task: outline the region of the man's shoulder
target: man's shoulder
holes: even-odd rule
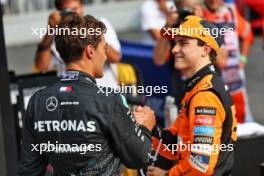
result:
[[[212,74],[211,77],[210,81],[204,81],[204,84],[202,84],[203,88],[203,91],[200,92],[204,92],[203,96],[207,94],[205,93],[209,93],[210,95],[214,94],[222,103],[226,104],[230,104],[232,100],[231,101],[230,92],[228,86],[224,83],[221,77],[217,74]]]
[[[225,85],[222,79],[218,74],[219,73],[213,73],[209,74],[205,76],[201,79],[202,80],[198,82],[196,86],[196,89],[203,90],[219,88],[221,89],[225,89]]]
[[[224,83],[221,77],[216,73],[211,73],[202,78],[191,91],[191,92],[189,95],[189,97],[195,97],[198,93],[200,97],[204,97],[204,99],[207,95],[211,96],[213,94],[221,100],[226,99],[229,95],[229,93],[228,86],[224,84]]]
[[[121,94],[117,93],[115,89],[110,87],[98,86],[97,85],[97,90],[96,88],[98,96],[106,100],[117,99],[120,95]]]
[[[127,103],[125,96],[124,96],[117,90],[113,88],[109,87],[98,86],[98,95],[100,98],[101,99],[105,100],[105,102],[109,102],[109,101],[113,102],[113,105],[120,104],[122,104],[126,106],[126,107],[128,106]]]

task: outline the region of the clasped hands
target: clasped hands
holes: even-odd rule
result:
[[[154,112],[150,107],[146,106],[142,107],[143,106],[137,106],[135,109],[134,113],[133,113],[135,117],[136,121],[139,125],[141,125],[145,127],[151,132],[154,127],[156,123],[156,120]]]

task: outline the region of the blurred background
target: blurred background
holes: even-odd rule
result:
[[[37,48],[37,44],[42,40],[37,36],[32,36],[32,28],[45,28],[47,25],[47,20],[49,15],[54,9],[54,2],[51,0],[2,0],[4,5],[4,27],[7,50],[8,68],[10,71],[14,71],[16,75],[27,74],[32,73],[35,54]],[[264,63],[262,45],[262,32],[264,13],[264,6],[262,0],[237,0],[236,4],[241,14],[250,21],[252,29],[254,30],[254,42],[250,49],[249,61],[246,67],[247,86],[251,108],[251,109],[256,121],[264,124],[263,109],[264,96],[263,92],[264,88],[264,71],[263,67]],[[135,41],[140,43],[144,43],[145,35],[140,25],[140,8],[144,0],[84,0],[85,6],[85,14],[91,14],[97,17],[106,17],[116,30],[118,37],[121,41]],[[156,72],[153,70],[147,70],[150,72]],[[195,1],[202,2],[201,0],[197,0]]]
[[[36,89],[18,89],[16,81],[17,77],[21,78],[20,83],[22,84],[24,78],[28,81],[23,84],[28,84],[39,88],[44,85],[36,85],[36,82],[42,82],[43,80],[31,75],[35,72],[35,67],[34,63],[37,46],[42,39],[38,36],[32,35],[32,28],[47,28],[47,20],[51,12],[55,10],[54,0],[2,0],[4,16],[3,17],[8,69],[10,77],[11,87],[11,99],[15,113],[16,118],[20,120],[16,121],[21,127],[21,120],[23,112],[20,107],[25,105],[29,98]],[[84,10],[85,14],[90,14],[99,18],[104,16],[110,22],[116,31],[119,40],[121,44],[121,52],[122,54],[121,63],[128,63],[133,65],[136,69],[143,85],[169,85],[169,79],[168,64],[161,66],[155,65],[153,61],[153,52],[154,42],[146,42],[146,31],[142,28],[141,17],[142,4],[148,0],[84,0]],[[246,76],[246,87],[248,91],[249,102],[254,120],[259,126],[253,126],[253,128],[264,128],[264,63],[264,34],[264,0],[237,0],[231,2],[227,0],[226,3],[232,3],[238,10],[243,17],[249,22],[254,33],[254,41],[250,47],[250,51],[248,57],[248,62],[245,68]],[[247,140],[240,141],[242,142],[237,161],[242,165],[236,165],[236,173],[233,175],[260,175],[260,169],[259,164],[264,162],[263,150],[264,138],[254,134],[257,138],[246,137]],[[160,118],[160,124],[164,126],[164,113],[165,95],[155,95],[146,99],[146,104],[152,107]],[[194,0],[195,2],[203,4],[203,0]],[[18,105],[14,105],[22,99],[23,103]],[[249,148],[256,152],[246,152]],[[17,98],[20,92],[24,97]],[[18,129],[16,134],[20,136]],[[149,11],[154,10],[150,8]],[[246,130],[250,128],[245,127]]]

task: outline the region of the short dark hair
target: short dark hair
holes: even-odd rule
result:
[[[74,35],[65,35],[59,34],[55,35],[55,38],[56,48],[64,62],[67,64],[76,61],[80,60],[84,50],[86,46],[90,44],[96,48],[97,48],[99,43],[102,39],[102,35],[106,32],[106,27],[104,23],[98,20],[94,17],[90,15],[82,16],[79,15],[75,13],[71,13],[63,17],[58,27],[59,30],[70,29],[68,30],[76,29],[81,32],[81,29],[85,29],[85,37],[78,32],[78,34]],[[91,29],[97,32],[91,33],[87,31]]]
[[[56,9],[61,10],[62,10],[62,6],[65,0],[55,0],[55,5]],[[83,0],[79,0],[81,4],[83,4]]]
[[[212,63],[215,63],[217,55],[216,51],[213,49],[212,48],[209,54],[210,60]],[[204,46],[206,43],[199,39],[197,39],[198,41],[197,45],[198,43],[198,46]]]

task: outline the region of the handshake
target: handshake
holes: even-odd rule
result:
[[[133,114],[134,114],[136,121],[139,125],[141,125],[145,127],[151,132],[154,127],[156,123],[155,114],[154,116],[154,111],[152,110],[147,106],[141,107],[143,106],[137,106]]]

